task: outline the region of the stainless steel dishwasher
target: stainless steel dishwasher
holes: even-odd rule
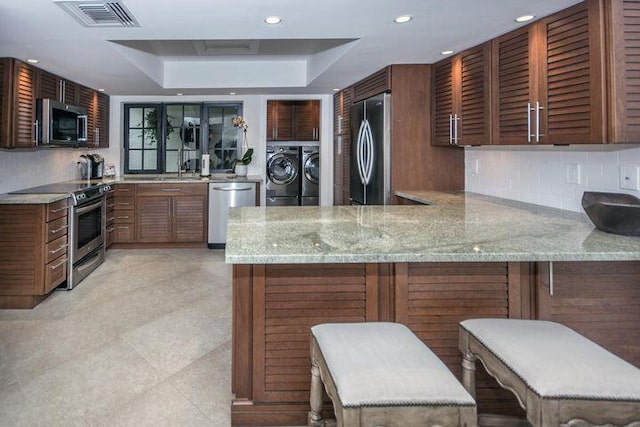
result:
[[[230,207],[255,206],[256,196],[256,184],[249,182],[217,182],[215,183],[209,183],[209,208],[208,231],[208,247],[217,249],[224,248],[226,243],[226,235],[228,212]]]

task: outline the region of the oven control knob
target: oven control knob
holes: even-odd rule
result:
[[[107,193],[111,191],[112,187],[109,185],[105,185],[101,188],[101,192],[103,193]]]
[[[77,195],[77,199],[80,200],[82,200],[86,198],[87,197],[86,194],[82,193],[82,194]]]

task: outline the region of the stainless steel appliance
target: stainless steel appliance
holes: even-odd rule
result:
[[[104,172],[104,161],[103,157],[98,154],[82,154],[78,163],[80,167],[81,175],[81,179],[102,179]]]
[[[320,168],[320,155],[318,146],[302,146],[302,159],[301,196],[301,205],[306,206],[315,206],[319,205],[319,190]]]
[[[68,235],[68,244],[70,248],[70,254],[68,268],[68,277],[63,289],[72,289],[91,272],[97,268],[104,260],[104,252],[106,208],[104,194],[110,190],[110,186],[94,180],[94,181],[59,183],[31,188],[14,192],[18,194],[69,194],[72,200],[70,209]]]
[[[39,145],[48,145],[79,146],[87,144],[87,129],[88,123],[87,110],[84,108],[62,103],[51,99],[43,98],[36,100],[36,118],[35,127],[36,139]]]
[[[221,183],[209,183],[209,209],[208,232],[208,247],[217,249],[224,248],[226,244],[226,235],[228,212],[231,207],[256,206],[256,184],[247,182],[226,182]]]
[[[390,104],[390,94],[381,94],[351,106],[351,128],[352,144],[350,168],[350,204],[377,205],[390,204],[391,195],[391,184],[390,167],[391,163]]]
[[[267,145],[266,184],[266,206],[298,206],[300,203],[300,146],[282,145]]]

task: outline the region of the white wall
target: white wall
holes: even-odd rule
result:
[[[123,144],[123,104],[137,102],[243,102],[243,113],[249,124],[247,134],[249,147],[254,148],[255,155],[247,173],[265,177],[266,147],[266,105],[268,99],[319,99],[321,103],[321,165],[320,204],[329,205],[333,203],[332,143],[333,135],[333,97],[329,95],[279,95],[275,96],[257,95],[237,96],[110,96],[110,147],[105,149],[74,149],[10,150],[0,150],[0,194],[30,187],[80,178],[79,172],[76,165],[79,155],[88,152],[96,152],[103,156],[106,164],[115,164],[118,174],[122,174]],[[265,203],[265,189],[262,185],[262,203]]]
[[[591,146],[549,147],[544,146],[526,147],[465,147],[465,190],[473,192],[516,200],[583,213],[581,199],[584,191],[595,191],[625,193],[640,197],[640,190],[620,189],[620,167],[629,165],[635,175],[640,167],[640,147],[629,145],[595,145]],[[632,176],[638,186],[637,176]]]

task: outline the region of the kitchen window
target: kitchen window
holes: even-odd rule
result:
[[[200,161],[202,153],[210,153],[210,172],[226,172],[232,168],[235,161],[240,155],[241,130],[232,125],[233,117],[242,114],[242,103],[209,103],[175,104],[165,103],[161,104],[124,104],[124,122],[125,174],[162,173],[176,173],[180,164],[185,172],[199,172],[201,168]]]

